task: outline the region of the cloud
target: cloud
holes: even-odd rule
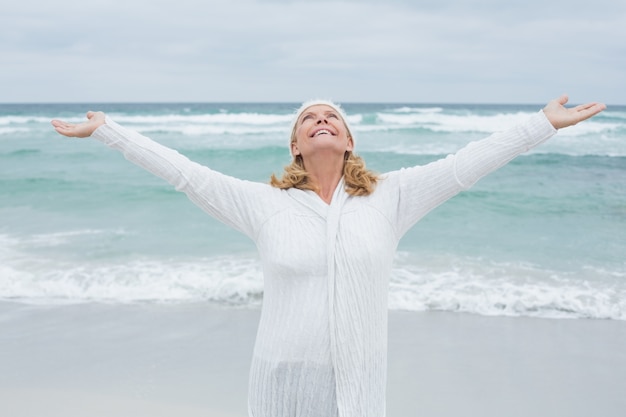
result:
[[[121,1],[117,0],[82,2],[63,0],[52,3],[28,0],[5,6],[0,21],[0,50],[6,63],[0,70],[4,91],[2,101],[300,101],[309,97],[324,96],[343,101],[387,101],[542,102],[565,90],[581,100],[598,99],[611,102],[624,102],[623,72],[626,56],[622,42],[626,37],[626,6],[603,0],[590,4],[578,1],[541,2],[534,0],[512,5],[494,1],[346,1],[269,1],[237,0]]]

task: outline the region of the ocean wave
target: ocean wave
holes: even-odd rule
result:
[[[60,232],[44,233],[38,233],[18,238],[5,235],[0,235],[0,243],[4,246],[12,246],[18,248],[27,248],[54,247],[70,243],[82,237],[98,235],[102,236],[109,235],[122,236],[130,233],[122,229],[107,230],[103,229],[82,229],[78,230],[72,230]]]
[[[486,134],[507,129],[523,122],[535,112],[524,110],[512,111],[466,107],[420,107],[402,106],[384,110],[371,109],[366,110],[360,109],[348,115],[348,120],[355,131],[363,133],[405,130],[410,129],[418,132],[447,133],[479,133]],[[294,114],[277,111],[266,113],[259,111],[240,112],[215,109],[217,112],[199,113],[172,112],[164,114],[134,113],[113,111],[108,114],[118,123],[143,132],[153,132],[176,133],[190,136],[235,134],[242,135],[275,134],[287,134]],[[607,111],[592,120],[559,131],[560,136],[598,136],[603,135],[623,137],[625,126],[626,113],[619,111]],[[47,116],[38,114],[31,115],[8,115],[0,116],[0,135],[19,133],[51,131],[50,120],[58,115]],[[83,112],[65,115],[61,117],[71,122],[79,122],[85,120]]]
[[[15,124],[22,125],[22,124],[43,123],[50,123],[51,118],[40,116],[19,116],[7,115],[5,116],[0,116],[0,126]]]
[[[179,259],[165,259],[143,258],[124,261],[117,260],[105,261],[94,260],[70,261],[32,255],[41,247],[55,247],[75,241],[86,235],[97,234],[126,234],[123,230],[104,231],[87,229],[57,233],[40,234],[23,237],[0,235],[0,299],[16,301],[31,304],[59,304],[91,302],[116,303],[154,302],[161,303],[209,301],[227,305],[244,306],[258,306],[262,297],[262,282],[260,265],[254,256],[223,256],[211,258]]]
[[[149,259],[110,264],[93,263],[89,264],[63,263],[43,260],[32,261],[27,265],[11,265],[3,264],[0,268],[0,299],[40,304],[77,303],[87,302],[120,303],[154,302],[161,303],[209,301],[227,305],[256,307],[262,298],[262,282],[259,264],[252,259],[243,259],[236,257],[225,257],[188,262],[184,260],[168,261]]]
[[[137,258],[132,260],[86,261],[73,262],[28,256],[24,248],[42,245],[58,245],[88,233],[104,233],[98,230],[84,231],[36,235],[26,239],[0,235],[0,299],[29,303],[47,304],[95,302],[108,303],[182,303],[204,301],[229,306],[258,308],[262,302],[263,288],[261,265],[254,253],[204,258],[176,259]],[[587,267],[575,273],[543,269],[532,265],[492,262],[482,259],[461,258],[452,256],[431,256],[426,263],[417,263],[413,254],[399,253],[390,281],[389,294],[389,309],[396,310],[425,311],[432,310],[451,311],[498,316],[525,316],[549,318],[586,318],[626,320],[626,273],[599,267]]]
[[[626,273],[588,266],[577,272],[555,271],[521,263],[498,263],[480,259],[442,259],[426,266],[403,262],[394,269],[390,285],[390,309],[417,311],[435,310],[464,312],[494,316],[524,316],[548,318],[585,318],[626,320]]]
[[[197,124],[240,125],[287,125],[292,119],[292,115],[276,114],[248,113],[225,113],[203,114],[185,115],[177,114],[155,115],[130,115],[119,113],[113,113],[109,116],[119,123],[160,125],[165,123],[184,124]]]
[[[420,127],[426,129],[436,132],[493,132],[503,130],[521,123],[530,117],[532,113],[523,112],[511,113],[502,113],[491,115],[463,114],[452,114],[440,112],[428,112],[399,114],[380,112],[376,114],[377,120],[383,124]]]
[[[501,113],[489,115],[465,114],[461,115],[438,112],[426,112],[416,113],[410,112],[405,114],[387,113],[376,113],[378,124],[387,129],[416,127],[440,133],[448,133],[477,132],[487,134],[505,130],[523,123],[534,114],[529,112]],[[589,120],[583,123],[560,130],[558,135],[565,136],[582,136],[595,135],[606,132],[611,132],[624,126],[619,123]]]
[[[390,110],[396,113],[439,113],[443,111],[443,107],[414,107],[405,106]]]
[[[357,139],[359,152],[386,152],[411,155],[444,155],[456,152],[471,140],[481,139],[496,131],[504,130],[523,122],[534,113],[523,108],[518,110],[451,107],[423,107],[399,106],[391,109],[359,108],[347,117]],[[164,114],[110,112],[111,117],[123,125],[149,136],[188,142],[183,146],[215,148],[244,149],[256,149],[262,146],[283,146],[288,137],[292,115],[274,111],[267,113],[256,111],[239,112],[215,109],[216,113],[202,113],[196,114],[171,112]],[[557,135],[545,144],[531,151],[535,153],[550,153],[574,156],[585,156],[590,155],[616,157],[626,156],[626,143],[623,139],[626,134],[626,112],[616,111],[607,111],[591,120],[559,131]],[[50,125],[51,116],[34,115],[0,115],[0,142],[5,143],[30,135],[34,138],[44,139],[55,134]],[[83,113],[75,113],[66,118],[70,123],[84,120]],[[191,143],[198,138],[208,139]],[[382,134],[385,140],[379,140]]]
[[[176,133],[188,136],[221,135],[263,135],[275,133],[281,137],[286,138],[289,133],[287,128],[283,126],[257,126],[251,127],[247,126],[209,125],[193,125],[189,124],[185,125],[141,125],[133,126],[133,129],[145,134],[152,133]]]
[[[31,129],[22,127],[0,127],[0,135],[11,135],[17,133],[27,133],[31,131]]]
[[[601,117],[605,118],[605,119],[609,120],[613,119],[621,121],[626,121],[626,111],[613,110],[612,111],[610,105],[607,110],[606,110],[601,113]]]
[[[626,157],[626,143],[616,138],[612,138],[602,137],[595,140],[588,138],[578,138],[559,136],[552,139],[538,147],[526,152],[525,155],[536,154],[549,154],[566,156],[571,157],[587,157],[591,156],[617,158],[621,158]],[[366,149],[371,152],[387,152],[400,155],[431,156],[440,156],[457,153],[464,145],[447,142],[426,142],[406,145],[400,144],[388,144],[383,147],[378,147],[376,150]]]

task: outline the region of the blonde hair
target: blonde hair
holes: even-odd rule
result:
[[[344,158],[343,175],[345,187],[345,191],[350,195],[355,196],[366,196],[371,194],[374,190],[378,180],[378,175],[367,169],[364,160],[352,152],[347,151]],[[270,184],[277,188],[284,189],[295,188],[305,190],[317,191],[316,185],[310,181],[310,177],[304,166],[304,162],[301,156],[297,154],[294,158],[291,164],[284,167],[282,178],[277,178],[273,173],[270,180]]]
[[[343,175],[345,187],[345,191],[350,195],[355,196],[366,196],[371,194],[374,190],[379,178],[377,174],[367,169],[363,159],[351,151],[346,151],[344,155]],[[305,167],[301,155],[295,155],[291,163],[284,167],[284,172],[280,179],[273,174],[270,179],[270,184],[276,188],[285,189],[293,188],[316,191],[318,190],[316,184],[312,183],[310,176]],[[346,120],[345,114],[340,106],[332,102],[324,100],[317,100],[304,103],[296,113],[292,127],[290,141],[290,145],[296,142],[297,119],[310,106],[320,104],[327,105],[335,109],[339,113],[343,123],[347,130],[348,136],[354,140]]]

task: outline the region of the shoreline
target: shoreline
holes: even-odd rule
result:
[[[123,305],[85,304],[61,306],[40,306],[0,302],[0,391],[4,400],[0,403],[0,414],[13,416],[181,416],[246,416],[247,379],[260,310],[223,308],[205,304],[154,305],[145,304]],[[391,311],[389,315],[389,342],[387,412],[388,417],[477,415],[482,417],[509,416],[621,416],[626,406],[623,390],[626,379],[626,324],[610,320],[489,317],[460,313]]]

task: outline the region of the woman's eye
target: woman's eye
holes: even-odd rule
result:
[[[338,116],[336,114],[332,113],[331,113],[326,116],[328,117],[332,117],[338,119]]]

